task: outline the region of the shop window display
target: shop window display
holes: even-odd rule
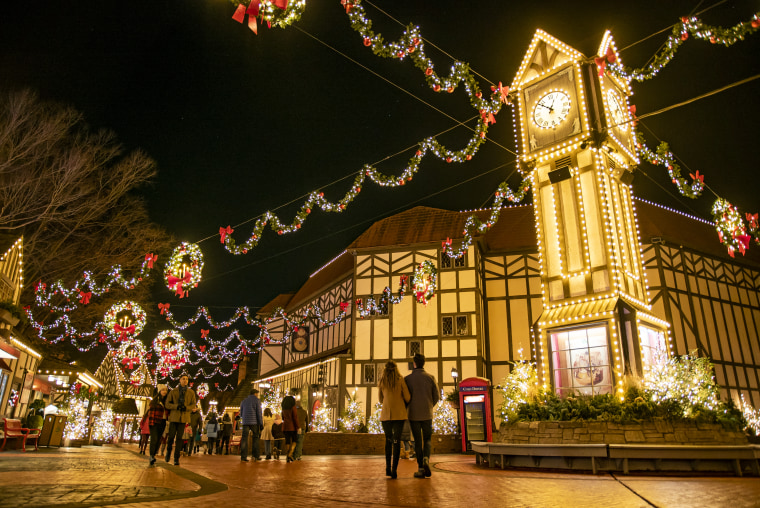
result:
[[[568,396],[578,393],[586,395],[605,394],[612,392],[612,380],[610,364],[607,331],[607,327],[597,325],[592,327],[561,330],[551,333],[552,365],[555,389],[559,396]]]
[[[662,363],[668,358],[664,332],[645,326],[639,326],[639,336],[641,347],[643,367],[645,371],[650,366]]]

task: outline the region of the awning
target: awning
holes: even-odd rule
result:
[[[11,346],[11,345],[0,342],[0,358],[17,359],[19,358],[21,354],[19,350]]]
[[[617,298],[605,298],[605,299],[583,302],[562,306],[544,311],[537,322],[544,326],[570,324],[594,320],[595,318],[602,319],[608,319],[611,317],[608,313],[615,310],[618,300]]]

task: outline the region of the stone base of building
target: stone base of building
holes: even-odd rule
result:
[[[519,422],[512,424],[502,424],[498,434],[494,434],[494,442],[521,444],[614,444],[721,445],[745,445],[749,443],[745,432],[726,430],[721,424],[702,423],[686,421],[670,421],[656,420],[637,424],[623,424],[601,421]]]

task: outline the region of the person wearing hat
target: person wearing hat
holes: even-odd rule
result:
[[[251,433],[252,437],[251,455],[254,461],[261,461],[259,439],[261,430],[263,429],[263,419],[261,406],[261,402],[257,396],[259,392],[256,388],[252,388],[248,397],[241,402],[240,407],[240,412],[242,428],[241,445],[240,443],[241,455],[241,461],[248,462],[248,434]]]
[[[197,401],[195,393],[188,385],[189,379],[188,374],[182,374],[180,378],[179,386],[172,390],[167,397],[165,407],[170,410],[169,419],[169,430],[167,440],[166,462],[170,461],[172,449],[172,441],[176,441],[174,444],[175,448],[174,453],[174,465],[179,465],[179,459],[181,452],[185,426],[189,424],[191,420],[191,412],[197,408]]]
[[[149,446],[150,466],[154,465],[156,460],[155,455],[157,454],[160,442],[166,426],[167,411],[165,405],[168,393],[168,387],[164,384],[159,384],[154,391],[154,396],[149,405],[148,413],[147,413],[150,432],[150,442]]]

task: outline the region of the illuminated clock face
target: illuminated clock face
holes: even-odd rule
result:
[[[302,352],[306,350],[308,345],[306,337],[308,331],[304,328],[299,328],[296,333],[296,335],[293,341],[293,347],[295,351]]]
[[[533,117],[536,124],[540,127],[545,129],[558,127],[568,116],[571,104],[570,98],[565,92],[559,91],[552,91],[543,96],[535,105],[533,111]]]
[[[607,90],[607,102],[615,127],[623,131],[627,130],[628,125],[626,120],[626,116],[616,93],[612,90]]]

